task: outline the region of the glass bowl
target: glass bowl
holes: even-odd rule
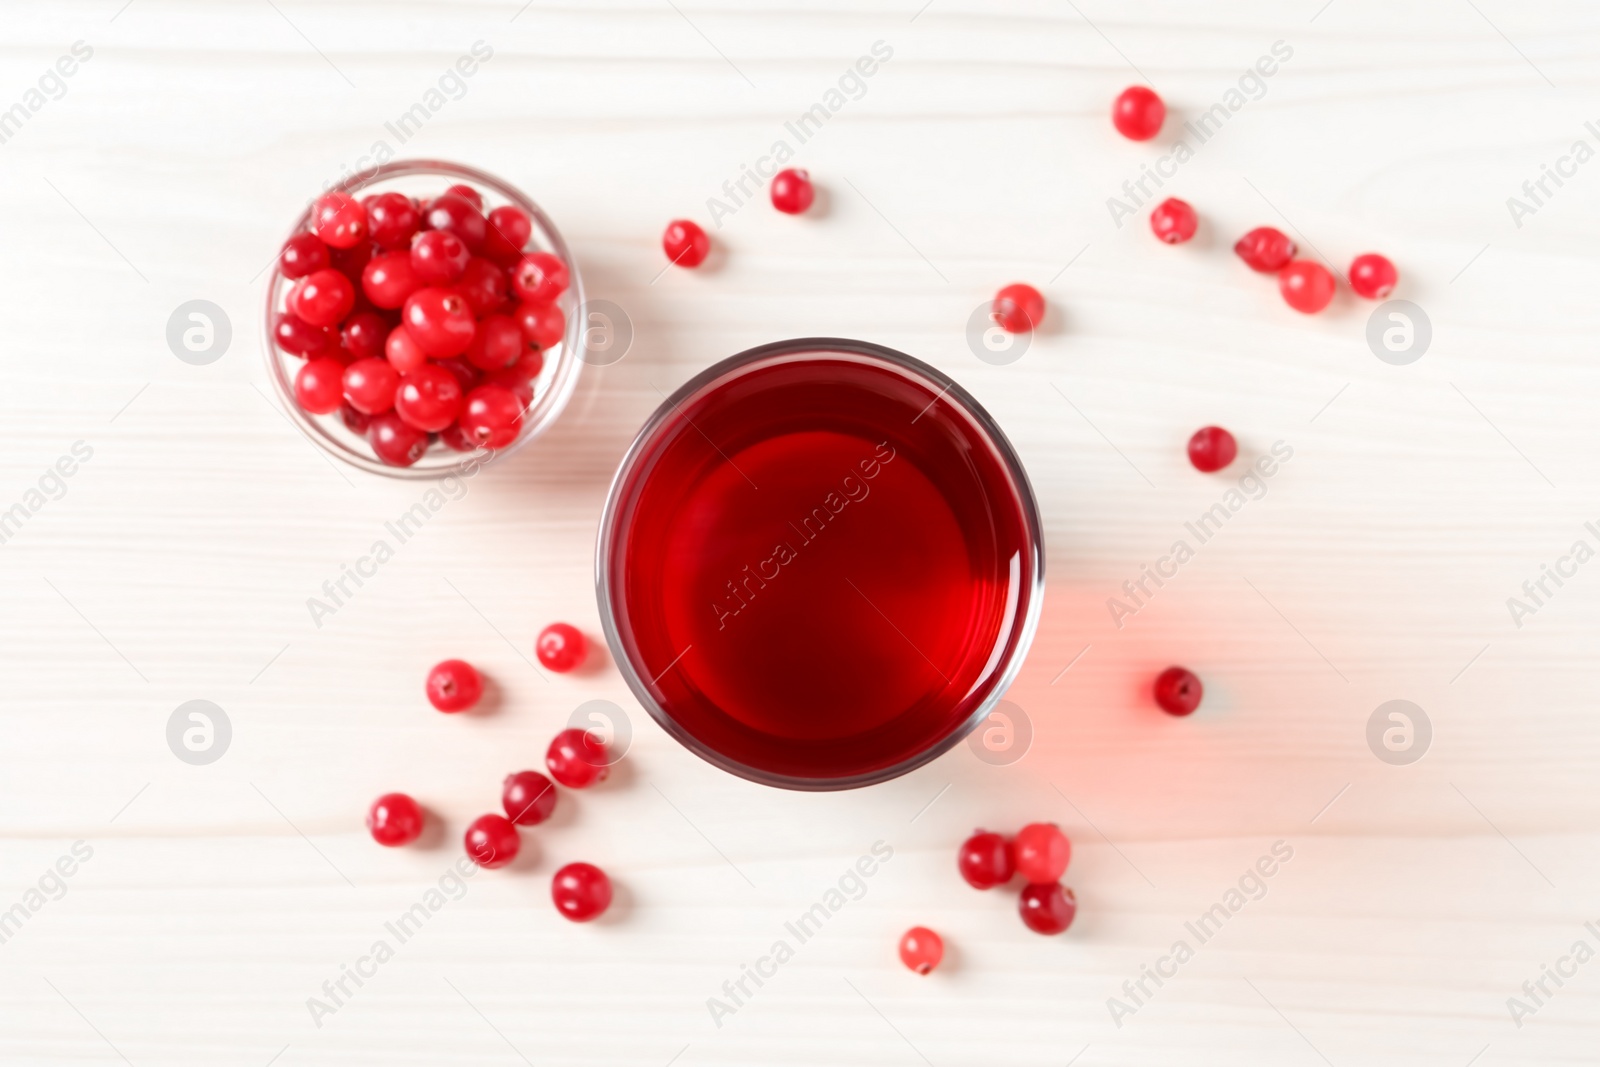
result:
[[[1043,598],[1043,539],[1036,503],[1024,469],[1004,434],[971,395],[935,368],[889,348],[849,339],[809,338],[764,345],[724,360],[691,379],[658,407],[625,454],[611,486],[599,525],[595,567],[600,620],[618,668],[645,709],[680,743],[716,766],[758,783],[800,790],[836,790],[880,783],[921,766],[956,745],[981,724],[1019,671],[1037,625]]]
[[[565,337],[558,345],[544,351],[544,365],[533,383],[534,399],[524,415],[522,431],[516,440],[492,454],[498,458],[517,450],[546,430],[557,419],[574,392],[584,358],[586,341],[581,312],[584,302],[583,282],[576,261],[550,218],[518,188],[486,172],[454,163],[428,160],[410,160],[387,163],[352,176],[328,191],[344,191],[359,197],[393,190],[415,197],[435,197],[451,184],[466,183],[483,195],[485,212],[506,203],[525,211],[533,226],[526,251],[548,251],[566,263],[571,281],[557,302],[566,319]],[[278,348],[273,335],[273,321],[282,310],[293,282],[283,276],[275,258],[267,286],[263,323],[264,353],[269,377],[288,417],[321,451],[363,471],[405,479],[432,479],[477,468],[484,462],[485,451],[458,452],[435,439],[412,467],[393,466],[379,460],[363,435],[346,427],[339,414],[315,415],[304,411],[294,399],[293,377],[305,361]],[[309,229],[310,205],[298,217],[286,238]]]

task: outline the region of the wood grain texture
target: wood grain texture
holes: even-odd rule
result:
[[[1592,700],[1600,563],[1584,567],[1517,628],[1505,603],[1600,519],[1596,361],[1600,162],[1585,163],[1517,226],[1505,202],[1594,132],[1600,14],[1582,3],[1142,3],[946,0],[860,3],[238,3],[79,1],[8,9],[0,110],[81,39],[94,54],[0,149],[1,261],[0,512],[81,439],[94,455],[1,549],[0,910],[12,906],[80,839],[94,854],[0,948],[0,1061],[22,1064],[994,1064],[1550,1064],[1594,1061],[1600,963],[1586,964],[1518,1027],[1506,1004],[1600,922],[1600,735]],[[611,664],[551,680],[527,664],[533,634],[558,617],[598,633],[590,574],[595,523],[614,464],[661,395],[713,361],[760,342],[802,335],[858,336],[920,356],[959,379],[1002,423],[1029,467],[1048,527],[1048,596],[1039,638],[1011,694],[1036,733],[1025,759],[993,768],[961,749],[899,781],[846,795],[791,795],[731,779],[678,748],[638,710]],[[591,292],[626,308],[637,338],[620,364],[587,371],[569,411],[547,438],[477,477],[320,629],[304,603],[419,497],[419,488],[332,469],[274,410],[259,354],[261,271],[304,200],[351,167],[479,39],[494,55],[400,152],[480,165],[524,187],[563,227]],[[306,1001],[358,960],[456,861],[460,830],[589,698],[625,703],[635,738],[618,779],[567,804],[512,870],[477,874],[319,1027]],[[1234,235],[1261,223],[1288,228],[1334,265],[1382,249],[1434,326],[1432,349],[1410,367],[1380,363],[1363,340],[1369,306],[1343,293],[1325,316],[1299,317],[1229,252]],[[797,221],[755,202],[723,221],[711,270],[663,273],[657,237],[669,217],[696,217],[879,40],[894,54],[798,153],[824,189],[820,210]],[[1041,940],[1020,927],[1010,894],[972,892],[954,876],[952,848],[975,825],[1006,828],[1054,819],[1072,835],[1080,917],[1068,937]],[[1190,471],[1182,442],[1206,422],[1232,427],[1250,459],[1285,441],[1294,458],[1120,630],[1105,604],[1237,481]],[[1294,54],[1165,187],[1201,210],[1201,236],[1181,249],[1157,245],[1138,216],[1117,227],[1105,204],[1281,40]],[[880,840],[894,856],[721,1027],[706,1006]],[[1001,284],[1022,278],[1044,287],[1053,311],[1021,361],[991,367],[967,348],[967,317]],[[561,923],[546,900],[553,868],[580,857],[607,867],[621,886],[616,913],[592,928]],[[493,712],[445,721],[421,701],[421,671],[446,654],[472,658],[495,679]],[[221,304],[235,328],[230,351],[210,367],[179,363],[163,340],[172,308],[195,297]],[[172,758],[163,731],[175,706],[198,697],[226,708],[235,736],[219,763],[193,768]],[[1396,697],[1426,708],[1435,738],[1420,763],[1389,767],[1367,750],[1367,717]],[[438,816],[427,848],[380,851],[359,825],[372,796],[408,789]],[[1120,141],[1105,118],[1112,95],[1148,78],[1175,113],[1153,144]],[[1203,946],[1186,930],[1280,840],[1294,856]],[[1148,706],[1148,681],[1172,661],[1203,675],[1208,699],[1192,720],[1170,721]],[[1106,1004],[1182,938],[1196,953],[1119,1027]],[[952,959],[930,980],[899,967],[894,941],[916,922],[944,933]]]

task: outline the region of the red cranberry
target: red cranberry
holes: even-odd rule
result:
[[[356,247],[368,238],[368,223],[365,207],[346,192],[332,191],[319,198],[314,205],[312,215],[312,225],[317,236],[331,248],[345,249]]]
[[[410,251],[411,264],[417,278],[424,284],[441,285],[454,282],[462,277],[472,256],[466,245],[457,234],[444,231],[431,230],[417,234],[413,239]]]
[[[775,175],[770,185],[770,196],[773,206],[781,212],[789,214],[799,214],[805,212],[814,202],[814,188],[807,172],[802,169],[786,169]]]
[[[1152,90],[1143,86],[1133,86],[1123,91],[1115,100],[1112,111],[1112,119],[1117,130],[1124,136],[1132,140],[1141,141],[1149,140],[1158,134],[1164,122],[1166,112],[1163,100]]]
[[[910,929],[902,936],[899,945],[899,956],[904,965],[919,975],[928,975],[942,962],[944,950],[942,939],[937,933],[925,927],[918,926]]]
[[[554,301],[568,286],[570,280],[568,268],[558,257],[546,252],[534,252],[524,256],[512,270],[511,279],[512,289],[520,300],[528,302],[547,303]]]
[[[504,271],[486,258],[476,256],[471,258],[461,278],[454,287],[467,299],[475,314],[480,317],[500,310],[507,302],[507,277]]]
[[[1196,431],[1189,440],[1187,447],[1188,456],[1192,465],[1201,472],[1210,473],[1223,469],[1233,462],[1237,455],[1237,443],[1230,431],[1214,426],[1207,426]]]
[[[338,324],[354,307],[354,289],[347,276],[334,269],[323,269],[312,273],[299,280],[289,294],[287,302],[290,311],[312,326],[332,326]]]
[[[483,252],[486,257],[503,267],[512,267],[521,257],[524,249],[532,236],[532,223],[528,216],[519,208],[512,205],[503,205],[490,211],[487,217],[487,229]]]
[[[475,335],[471,344],[462,356],[474,366],[486,371],[503,369],[516,363],[527,346],[520,328],[515,320],[508,316],[495,314],[487,316],[478,322]]]
[[[476,320],[466,299],[452,289],[432,287],[416,291],[406,300],[401,321],[422,349],[432,358],[440,359],[460,355],[470,346],[476,331]]]
[[[397,326],[390,330],[385,343],[385,356],[392,367],[401,375],[408,374],[427,363],[428,357],[411,335],[403,326]]]
[[[1069,864],[1071,852],[1070,840],[1054,823],[1033,823],[1022,828],[1013,838],[1012,847],[1016,870],[1027,883],[1034,884],[1057,882]]]
[[[345,358],[349,361],[383,356],[385,343],[389,330],[389,323],[377,311],[359,311],[348,317],[341,328],[342,351]]]
[[[426,432],[438,432],[454,422],[462,407],[463,395],[459,382],[451,372],[430,362],[401,377],[393,401],[395,411],[406,423]]]
[[[454,451],[468,453],[476,451],[476,446],[466,438],[458,423],[445,428],[439,435],[439,440]]]
[[[1052,935],[1063,933],[1071,924],[1076,914],[1076,899],[1071,890],[1063,887],[1058,883],[1026,885],[1022,891],[1019,900],[1019,910],[1024,924],[1037,933]]]
[[[330,249],[330,264],[332,268],[345,276],[352,283],[358,299],[362,298],[361,283],[365,268],[373,256],[375,247],[372,243],[364,241],[356,246],[344,249]]]
[[[481,195],[474,187],[464,184],[454,184],[447,188],[442,195],[458,197],[470,203],[473,207],[481,212],[483,207],[483,200]]]
[[[367,440],[381,461],[391,466],[410,467],[425,454],[429,443],[428,434],[411,426],[391,411],[371,417],[367,431]]]
[[[560,343],[564,337],[566,326],[565,316],[558,305],[551,303],[522,303],[515,308],[514,317],[520,328],[524,339],[531,345],[541,349],[551,348]]]
[[[1155,235],[1164,243],[1173,244],[1186,242],[1195,235],[1197,228],[1197,216],[1191,205],[1179,198],[1168,198],[1156,207],[1150,215],[1150,226]]]
[[[396,309],[401,307],[409,296],[423,286],[423,279],[417,275],[411,254],[399,251],[379,254],[369,261],[362,274],[362,289],[366,296],[375,306],[385,309]]]
[[[480,673],[470,664],[460,659],[449,659],[436,664],[428,673],[425,685],[426,695],[431,704],[440,712],[455,713],[470,709],[479,701],[483,692],[483,683]]]
[[[426,229],[450,232],[459,237],[469,251],[475,253],[479,251],[483,243],[486,231],[486,221],[477,206],[459,196],[443,195],[430,203],[425,210],[423,224]]]
[[[513,823],[503,816],[491,813],[480,816],[469,825],[464,836],[464,842],[467,855],[482,868],[491,869],[502,867],[514,860],[520,848],[520,837]]]
[[[387,847],[403,846],[416,840],[422,833],[424,818],[421,808],[413,798],[403,793],[388,793],[377,798],[369,810],[366,821],[367,827],[375,842]]]
[[[390,191],[378,194],[364,201],[372,240],[386,250],[406,250],[420,224],[420,215],[414,203],[409,197],[397,192]]]
[[[536,367],[532,376],[525,372],[524,365],[531,360],[537,365],[543,357],[536,351],[530,351],[514,366],[485,374],[483,386],[496,386],[512,394],[519,406],[519,411],[524,414],[532,405],[535,395],[533,381],[539,372]],[[469,392],[468,403],[469,409],[473,395]],[[469,444],[465,450],[471,450],[473,445]]]
[[[1041,294],[1031,286],[1019,282],[1004,287],[994,296],[992,315],[995,322],[1008,332],[1015,333],[1029,332],[1041,322],[1045,313],[1045,301]]]
[[[566,918],[575,922],[586,922],[598,917],[610,906],[613,894],[611,882],[604,872],[594,865],[579,862],[568,864],[556,872],[552,882],[552,899],[559,912]]]
[[[291,312],[282,312],[274,320],[273,334],[277,345],[293,355],[305,358],[326,354],[337,348],[339,335],[327,326],[313,326]]]
[[[481,383],[483,374],[479,369],[466,362],[463,358],[456,357],[445,359],[439,359],[435,361],[437,365],[455,375],[464,395]]]
[[[521,826],[532,826],[546,821],[554,811],[559,797],[554,785],[544,774],[529,770],[510,774],[503,782],[502,803],[507,816],[515,824]]]
[[[336,359],[328,357],[309,359],[297,372],[294,382],[294,394],[297,402],[302,409],[313,414],[330,414],[340,408],[343,402],[342,381],[344,365]]]
[[[546,763],[552,777],[559,783],[570,788],[580,789],[605,780],[609,773],[609,757],[604,743],[591,732],[577,728],[569,728],[556,735],[547,750]]]
[[[1185,716],[1191,714],[1199,705],[1203,697],[1203,687],[1199,678],[1186,668],[1174,666],[1166,669],[1157,676],[1154,685],[1154,697],[1161,709],[1174,716]]]
[[[968,884],[978,889],[988,889],[1009,881],[1015,870],[1013,853],[1009,842],[1001,834],[979,830],[962,843],[958,852],[958,869]]]
[[[537,637],[535,645],[536,654],[541,663],[550,670],[560,673],[571,671],[581,663],[586,654],[586,642],[582,633],[570,624],[557,622],[545,627]]]
[[[1296,310],[1308,314],[1319,312],[1328,306],[1334,296],[1335,282],[1333,275],[1321,264],[1308,260],[1295,260],[1287,265],[1279,275],[1280,292],[1287,303]]]
[[[1287,265],[1294,257],[1297,251],[1296,243],[1285,234],[1273,227],[1258,227],[1245,234],[1234,246],[1234,251],[1252,270],[1263,273],[1275,273]]]
[[[1392,292],[1398,280],[1397,270],[1392,262],[1381,254],[1367,253],[1358,256],[1354,259],[1349,270],[1350,287],[1361,297],[1369,299],[1384,299]]]
[[[462,436],[475,445],[492,449],[504,448],[514,442],[520,434],[525,406],[513,391],[494,384],[485,384],[473,389],[467,396],[459,417],[459,426]]]
[[[698,267],[706,258],[710,250],[710,239],[699,225],[689,220],[674,220],[668,224],[663,236],[663,248],[670,262],[682,267],[691,268]]]
[[[354,433],[364,437],[368,432],[372,416],[353,408],[346,402],[339,410],[340,419],[345,426]]]
[[[345,397],[353,408],[370,415],[380,414],[392,408],[400,376],[386,359],[370,358],[357,361],[343,369],[342,387]]]
[[[316,271],[330,268],[329,248],[315,234],[302,232],[294,235],[288,239],[280,253],[279,268],[284,278],[296,280]]]

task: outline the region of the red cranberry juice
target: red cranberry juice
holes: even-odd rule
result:
[[[612,559],[613,606],[625,652],[662,709],[681,731],[749,775],[825,782],[870,775],[927,753],[961,727],[990,693],[1022,633],[1038,564],[1023,492],[982,425],[923,377],[875,356],[815,352],[764,358],[741,366],[677,405],[643,448],[618,499],[618,543]]]

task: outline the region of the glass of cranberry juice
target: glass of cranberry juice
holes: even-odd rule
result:
[[[1027,476],[1005,436],[970,395],[933,367],[882,346],[840,339],[802,339],[766,345],[729,358],[696,376],[665,401],[641,430],[615,476],[601,521],[596,566],[601,620],[618,665],[642,704],[670,734],[708,761],[751,780],[796,789],[843,789],[887,780],[935,758],[977,726],[1017,673],[1037,623],[1043,593],[1042,529]]]

